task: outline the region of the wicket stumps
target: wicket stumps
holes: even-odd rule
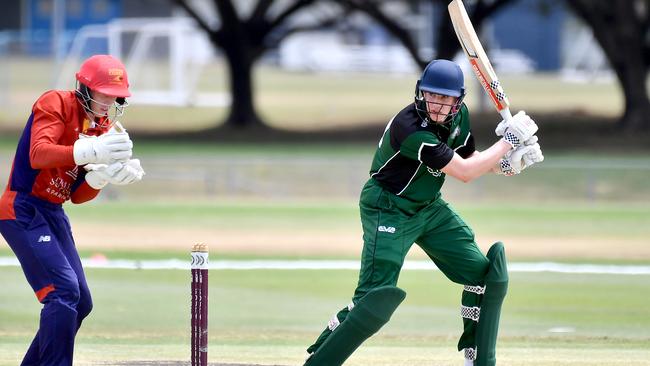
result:
[[[207,366],[208,336],[208,248],[206,244],[200,243],[193,246],[191,254],[191,366]]]

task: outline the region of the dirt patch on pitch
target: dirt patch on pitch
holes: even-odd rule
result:
[[[156,250],[188,251],[195,242],[206,242],[216,257],[220,253],[263,255],[312,256],[328,255],[357,257],[360,253],[362,245],[361,233],[353,229],[327,232],[316,230],[252,230],[247,232],[220,228],[169,228],[158,226],[128,226],[105,224],[100,225],[79,223],[74,228],[76,242],[79,248],[93,250]],[[646,260],[650,260],[650,246],[641,239],[625,239],[594,237],[541,237],[537,236],[523,237],[518,236],[500,237],[485,235],[478,235],[477,240],[481,248],[486,252],[492,243],[499,240],[505,243],[509,259],[519,260],[550,259],[560,259]],[[425,254],[414,245],[410,255],[416,258],[426,258]],[[98,235],[98,233],[119,233],[119,235]]]

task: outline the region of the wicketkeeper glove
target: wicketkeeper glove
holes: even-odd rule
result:
[[[80,138],[74,143],[73,150],[73,154],[74,160],[77,165],[94,164],[110,164],[117,161],[127,161],[132,155],[132,150],[133,144],[126,130],[116,121],[115,126],[105,134],[98,136],[90,136],[80,135]]]
[[[90,186],[95,189],[102,189],[109,183],[116,185],[126,185],[135,183],[141,180],[145,174],[145,173],[141,166],[139,159],[132,159],[125,163],[117,162],[110,165],[102,164],[89,164],[84,167],[88,172],[85,179]]]

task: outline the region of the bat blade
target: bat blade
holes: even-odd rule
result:
[[[491,100],[498,111],[504,119],[508,119],[512,118],[509,108],[510,103],[486,54],[466,11],[462,0],[452,0],[448,6],[448,9],[453,26],[462,48],[469,60],[473,71],[478,79],[484,90]]]

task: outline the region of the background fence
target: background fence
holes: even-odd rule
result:
[[[356,200],[367,177],[372,156],[309,156],[305,157],[285,156],[226,156],[195,157],[183,156],[175,157],[163,156],[143,156],[142,162],[147,174],[142,182],[136,185],[125,187],[108,186],[102,195],[102,199],[117,200],[162,199],[215,199],[238,198],[280,200],[323,199]],[[515,203],[521,200],[545,202],[554,201],[642,203],[650,201],[650,159],[642,157],[627,157],[600,159],[583,157],[549,156],[545,162],[515,177],[487,175],[468,185],[449,177],[443,189],[444,196],[454,202],[469,202],[474,203],[496,201]],[[10,166],[10,153],[3,153],[0,157],[0,166]],[[7,181],[8,169],[3,169],[0,174],[3,183]]]

